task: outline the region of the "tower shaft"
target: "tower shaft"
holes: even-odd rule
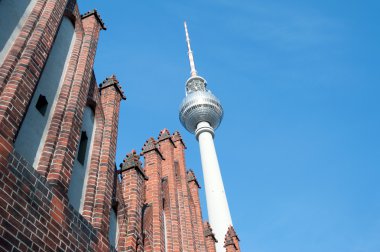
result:
[[[206,122],[200,122],[197,126],[196,135],[199,142],[202,166],[205,187],[207,206],[209,221],[217,239],[218,243],[216,244],[217,252],[225,252],[224,243],[224,238],[229,227],[232,226],[232,222],[224,187],[213,139],[214,129]]]
[[[191,72],[191,76],[186,82],[186,97],[184,98],[180,107],[179,116],[182,125],[191,133],[195,133],[197,139],[199,143],[206,195],[209,222],[217,240],[216,249],[217,252],[233,251],[228,246],[238,248],[238,243],[235,244],[234,240],[239,241],[232,226],[232,221],[218,161],[213,139],[215,131],[221,123],[223,116],[223,109],[219,99],[206,88],[206,80],[198,75],[196,71],[186,23],[185,24],[185,29]]]

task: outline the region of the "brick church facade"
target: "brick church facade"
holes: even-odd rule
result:
[[[185,145],[179,132],[171,133],[164,128],[156,139],[150,137],[142,147],[141,153],[132,152],[127,154],[122,164],[116,169],[115,161],[120,104],[126,97],[116,77],[112,75],[98,85],[93,68],[100,32],[107,29],[96,10],[80,15],[76,0],[0,0],[0,142],[0,251],[205,251],[210,252],[215,251],[215,242],[223,242],[227,252],[240,251],[238,237],[231,226],[223,241],[216,241],[209,223],[203,221],[198,193],[200,188],[194,172],[185,167]],[[140,159],[144,159],[144,167]]]

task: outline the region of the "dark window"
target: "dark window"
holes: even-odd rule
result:
[[[174,161],[175,175],[176,178],[178,178],[179,174],[179,165],[178,161]]]
[[[87,135],[85,131],[82,131],[79,147],[78,151],[77,160],[83,165],[84,165],[86,154],[87,145],[88,139]]]
[[[42,95],[40,95],[36,104],[36,106],[35,106],[38,111],[44,116],[46,112],[48,104],[46,97]]]

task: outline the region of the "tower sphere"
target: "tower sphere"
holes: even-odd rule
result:
[[[200,122],[208,122],[214,130],[219,126],[222,120],[223,116],[223,109],[220,102],[218,98],[212,94],[209,90],[206,89],[206,84],[204,79],[200,76],[196,76],[191,78],[187,82],[186,87],[186,91],[187,95],[183,100],[180,106],[179,117],[182,124],[189,132],[194,133],[197,127]]]
[[[222,242],[226,238],[226,234],[232,226],[232,221],[225,192],[216,151],[214,144],[214,131],[221,123],[223,116],[223,109],[218,98],[211,93],[207,88],[206,80],[197,74],[194,61],[193,53],[191,49],[190,40],[187,28],[186,22],[184,23],[190,66],[190,77],[186,82],[186,95],[181,104],[179,110],[179,119],[183,126],[191,133],[195,133],[197,139],[199,143],[204,181],[206,193],[206,199],[210,223],[215,233],[215,238],[221,241],[216,244],[216,252],[225,252],[226,250]]]

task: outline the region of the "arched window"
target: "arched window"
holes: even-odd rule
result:
[[[95,128],[94,126],[95,122],[95,115],[93,110],[88,105],[84,110],[81,132],[80,140],[75,161],[74,162],[68,193],[69,202],[77,211],[82,212],[83,208],[85,194],[88,177],[88,169],[90,162],[92,149],[92,145]]]
[[[45,142],[49,126],[52,119],[54,110],[66,72],[71,54],[71,52],[75,39],[75,32],[73,24],[68,18],[64,17],[43,71],[33,96],[30,102],[29,107],[17,136],[15,144],[15,149],[31,164],[36,168]]]
[[[3,62],[5,57],[13,43],[19,34],[27,18],[31,12],[34,6],[35,0],[0,0],[0,62],[0,66]]]
[[[110,213],[110,218],[109,235],[110,245],[117,249],[118,237],[119,232],[119,228],[117,216],[117,211],[116,207],[112,207]]]

